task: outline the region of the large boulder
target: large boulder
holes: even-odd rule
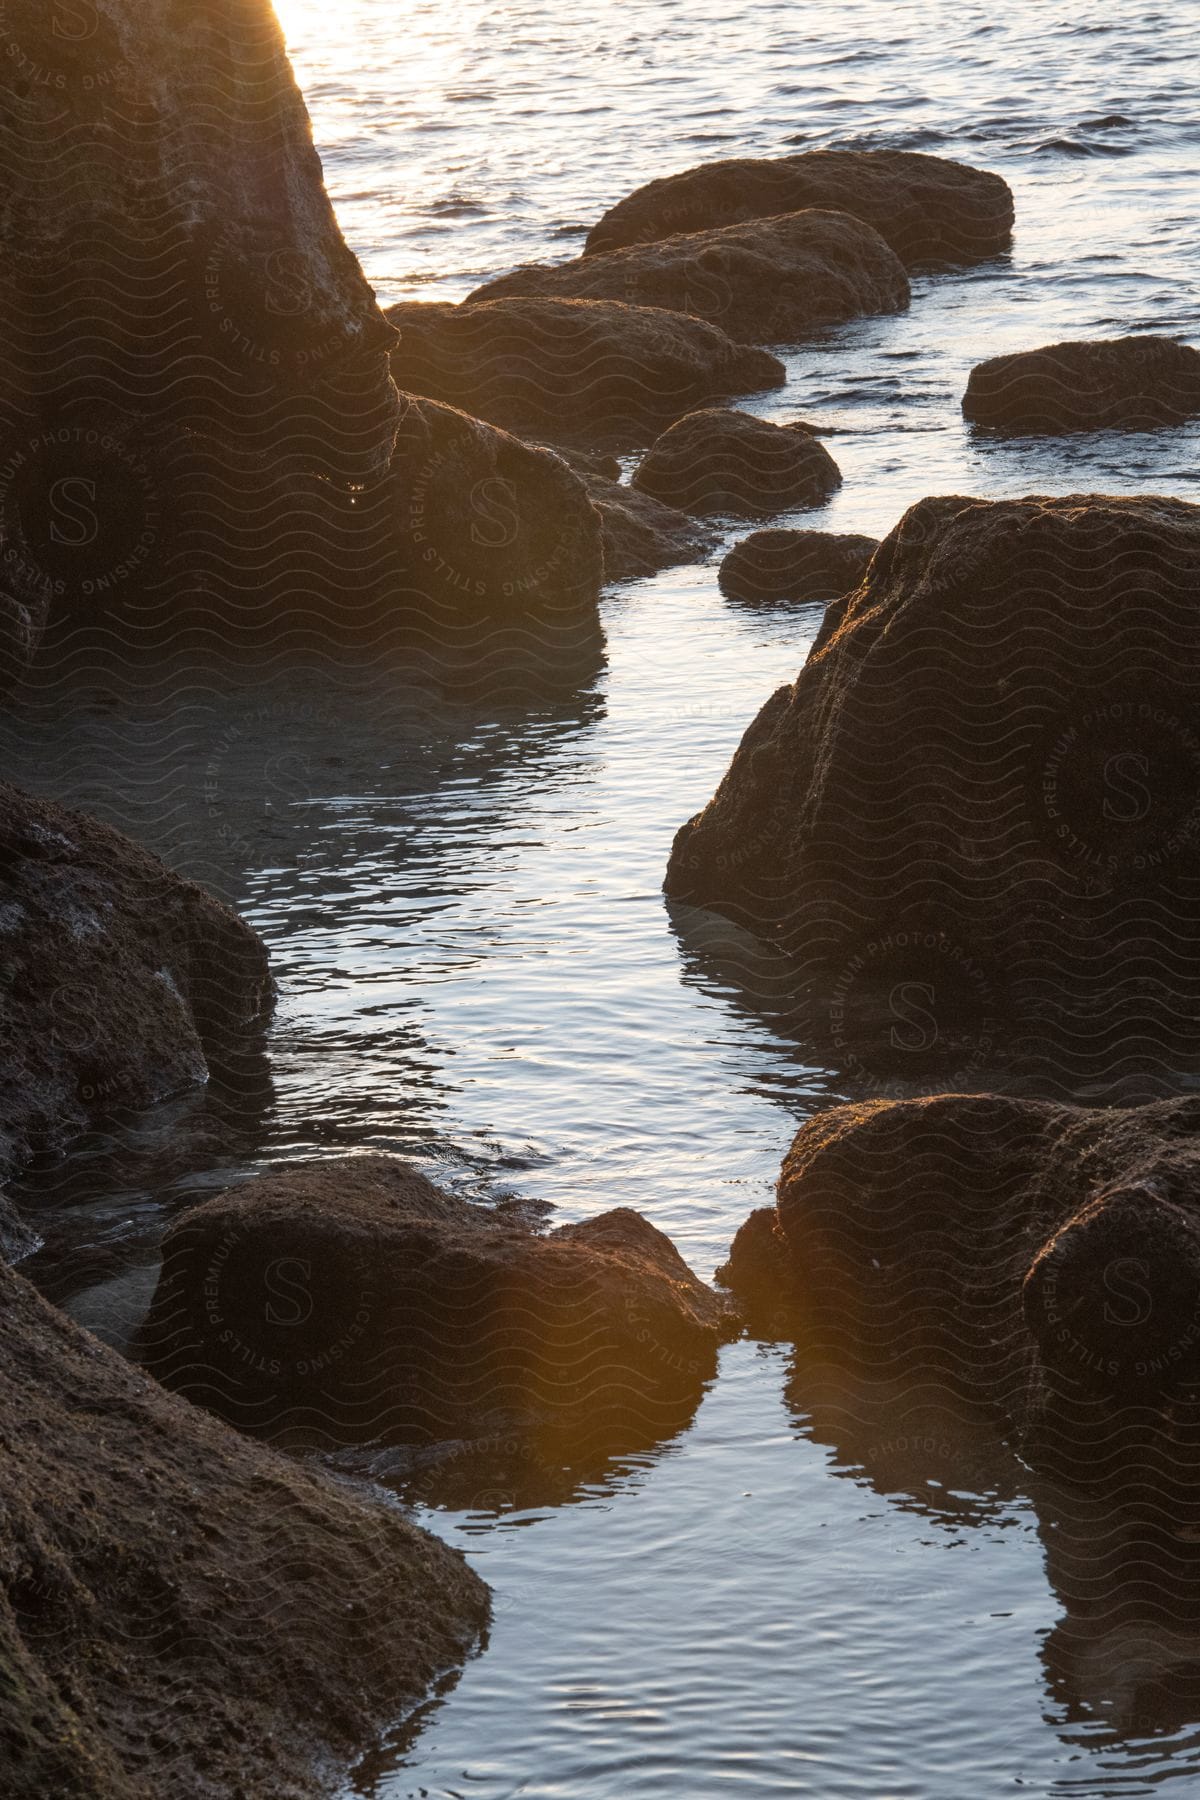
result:
[[[847,213],[873,226],[906,264],[971,262],[996,255],[1009,244],[1013,219],[1012,194],[1000,176],[949,160],[911,152],[820,150],[777,159],[736,158],[703,165],[644,185],[609,210],[587,236],[585,254],[597,254],[674,235],[815,207]]]
[[[841,596],[859,584],[878,545],[878,540],[856,534],[841,534],[801,529],[775,528],[753,532],[736,544],[723,558],[717,575],[721,591],[729,598],[751,604],[827,601]]]
[[[719,542],[716,533],[682,512],[629,485],[597,475],[584,477],[584,485],[601,521],[606,580],[619,581],[645,577],[669,567],[703,561]]]
[[[632,1211],[620,1210],[540,1236],[524,1220],[446,1195],[396,1158],[364,1157],[279,1169],[207,1202],[176,1220],[166,1238],[160,1283],[141,1335],[139,1354],[165,1383],[249,1430],[305,1435],[326,1442],[384,1439],[419,1442],[473,1436],[498,1417],[545,1440],[577,1446],[637,1448],[675,1434],[694,1409],[730,1322],[725,1303],[691,1273],[667,1238]]]
[[[201,888],[179,876],[115,830],[89,817],[0,784],[0,1177],[39,1154],[60,1150],[73,1134],[115,1113],[148,1105],[207,1080],[209,1060],[230,1050],[268,1007],[271,987],[265,950],[254,932]]]
[[[877,551],[860,587],[832,604],[797,682],[776,692],[752,724],[712,802],[677,834],[666,881],[668,894],[735,918],[797,959],[794,994],[820,1014],[843,1050],[861,1025],[882,1055],[965,1025],[977,1043],[956,1085],[976,1085],[995,1016],[1017,1022],[1030,1079],[1104,1081],[1128,1068],[1161,1069],[1161,1053],[1194,1054],[1200,1017],[1200,737],[1196,725],[1200,683],[1200,508],[1172,499],[1076,496],[993,501],[944,496],[915,505]]]
[[[1181,423],[1200,414],[1200,350],[1165,337],[1137,336],[1120,339],[1066,342],[991,358],[973,367],[962,403],[963,414],[971,423],[1010,433],[1059,433],[1110,428],[1141,430]]]
[[[646,442],[681,415],[706,403],[784,385],[784,366],[767,351],[733,342],[723,331],[692,316],[618,301],[517,297],[465,306],[412,301],[389,308],[387,316],[401,334],[391,360],[394,377],[401,389],[453,405],[515,433],[622,449]]]
[[[671,427],[651,446],[632,477],[632,487],[678,510],[701,515],[719,514],[758,517],[821,504],[842,483],[837,464],[805,423],[778,425],[742,412],[715,408],[691,413]]]
[[[950,1094],[930,1099],[878,1101],[832,1109],[802,1126],[783,1165],[775,1208],[754,1213],[738,1234],[722,1275],[751,1309],[853,1356],[867,1368],[909,1365],[957,1390],[999,1404],[1021,1429],[1031,1452],[1060,1452],[1067,1465],[1114,1426],[1115,1409],[1133,1408],[1125,1423],[1186,1401],[1200,1379],[1200,1105],[1195,1098],[1110,1110],[987,1095]]]
[[[393,1505],[250,1442],[173,1396],[50,1307],[18,1274],[0,1265],[0,1738],[8,1800],[220,1800],[239,1793],[312,1800],[471,1651],[487,1621],[487,1590],[457,1553],[409,1523]]]
[[[903,266],[876,230],[843,212],[812,210],[750,220],[576,259],[561,265],[526,265],[477,289],[468,298],[471,303],[528,295],[619,301],[691,314],[719,327],[735,339],[762,344],[796,342],[824,326],[867,315],[889,313],[906,309],[911,295]]]

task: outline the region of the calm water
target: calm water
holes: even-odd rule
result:
[[[739,613],[718,596],[713,563],[614,591],[604,601],[608,667],[592,693],[534,715],[474,713],[435,704],[392,672],[320,669],[247,681],[241,690],[129,695],[104,674],[65,718],[29,710],[2,748],[17,780],[101,812],[237,903],[270,943],[283,993],[260,1092],[201,1096],[83,1145],[65,1167],[30,1185],[52,1243],[62,1222],[83,1250],[55,1280],[83,1319],[114,1330],[146,1288],[163,1213],[270,1160],[371,1146],[412,1154],[440,1179],[482,1198],[515,1191],[555,1202],[565,1218],[630,1203],[646,1213],[709,1275],[744,1215],[767,1197],[795,1124],[844,1089],[743,1001],[717,959],[695,957],[695,919],[672,926],[658,892],[673,831],[710,794],[756,707],[799,666],[818,620],[811,612]],[[279,0],[341,220],[383,299],[459,296],[515,262],[570,256],[600,211],[640,181],[712,156],[834,144],[926,149],[995,167],[1015,188],[1019,225],[1011,260],[916,285],[910,314],[841,328],[790,359],[788,388],[749,404],[767,417],[828,420],[845,487],[810,523],[880,534],[920,495],[1110,489],[1198,496],[1200,428],[1046,446],[972,444],[957,410],[970,363],[1005,348],[1137,328],[1198,337],[1194,7],[1060,6],[771,5],[649,0],[617,6]],[[824,1408],[779,1348],[740,1344],[683,1438],[552,1507],[495,1483],[421,1515],[470,1554],[498,1594],[493,1642],[425,1722],[361,1772],[356,1793],[537,1800],[673,1795],[944,1800],[1200,1792],[1199,1707],[1176,1704],[1190,1650],[1108,1640],[1087,1656],[1070,1651],[1045,1557],[1046,1518],[1003,1453],[912,1415],[902,1394]],[[746,949],[721,925],[732,967]]]

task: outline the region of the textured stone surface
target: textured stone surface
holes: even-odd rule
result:
[[[632,477],[633,487],[687,513],[765,517],[790,509],[820,505],[841,483],[841,475],[832,457],[804,423],[777,425],[742,412],[724,409],[702,409],[677,422],[652,445]]]
[[[1200,351],[1174,340],[1150,335],[1118,339],[1066,342],[989,359],[973,368],[962,404],[964,416],[973,423],[1012,433],[1060,433],[1107,428],[1142,430],[1180,423],[1200,413]]]
[[[842,596],[859,583],[879,541],[860,535],[780,528],[753,532],[733,547],[721,562],[718,580],[726,597],[751,604],[785,601],[827,601]]]

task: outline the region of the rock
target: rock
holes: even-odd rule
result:
[[[970,422],[1010,433],[1058,433],[1115,428],[1141,430],[1180,423],[1200,413],[1200,351],[1171,339],[1152,336],[1137,336],[1120,339],[1066,342],[989,359],[972,369],[961,409]]]
[[[805,424],[776,425],[743,412],[707,408],[686,416],[655,441],[632,477],[633,487],[684,512],[762,517],[794,508],[818,506],[842,483],[836,463]]]
[[[0,581],[8,585],[0,588],[0,702],[6,700],[21,684],[28,672],[40,645],[51,599],[49,588],[35,577],[31,579],[7,557],[0,543]]]
[[[784,343],[802,340],[818,328],[862,316],[904,310],[911,296],[904,268],[876,230],[845,213],[813,210],[757,219],[583,257],[561,265],[527,265],[472,292],[469,303],[532,295],[615,301],[691,314],[719,327],[735,339],[751,343]]]
[[[996,501],[946,497],[919,502],[880,546],[859,588],[829,606],[805,668],[765,704],[713,799],[676,837],[666,883],[671,896],[727,914],[797,959],[792,992],[859,1080],[884,1080],[884,1064],[963,1030],[953,1086],[977,1087],[995,1048],[997,1019],[1015,1031],[1027,1079],[1093,1085],[1197,1051],[1200,975],[1196,885],[1200,872],[1200,619],[1193,600],[1200,577],[1200,508],[1170,499],[1078,496]],[[866,1031],[870,1058],[851,1040]]]
[[[584,254],[594,255],[683,233],[706,230],[745,220],[818,208],[850,214],[875,228],[906,264],[968,262],[994,256],[1009,246],[1014,207],[1010,190],[999,176],[945,159],[908,152],[822,150],[776,159],[739,158],[715,162],[645,184],[608,211],[589,234]]]
[[[597,476],[584,478],[585,487],[601,519],[606,577],[610,581],[621,581],[648,576],[668,567],[702,561],[717,546],[717,534],[697,524],[695,520],[633,487]]]
[[[783,601],[810,602],[836,599],[859,584],[879,542],[866,536],[793,529],[770,529],[754,532],[734,546],[722,560],[718,578],[722,593],[732,599],[753,604]]]
[[[224,1800],[235,1792],[301,1800],[330,1792],[330,1783],[473,1648],[487,1620],[487,1590],[458,1554],[411,1524],[390,1503],[249,1442],[171,1395],[45,1303],[19,1275],[0,1265],[0,1659],[6,1674],[0,1692],[6,1794],[13,1800]]]
[[[0,1262],[17,1262],[37,1249],[41,1241],[35,1231],[24,1222],[13,1203],[6,1194],[0,1191]]]
[[[985,1095],[954,1095],[837,1107],[802,1126],[783,1165],[775,1208],[754,1213],[738,1233],[722,1276],[755,1312],[808,1322],[820,1342],[850,1350],[865,1366],[894,1367],[906,1358],[949,1386],[999,1404],[1024,1433],[1026,1448],[1072,1460],[1096,1435],[1115,1430],[1114,1406],[1152,1411],[1186,1394],[1200,1378],[1200,1103],[1194,1098],[1112,1110]]]
[[[324,1441],[426,1441],[477,1436],[497,1414],[548,1441],[638,1447],[675,1434],[694,1409],[729,1324],[725,1303],[692,1274],[667,1239],[633,1211],[619,1210],[539,1237],[523,1221],[443,1194],[406,1164],[387,1157],[365,1157],[281,1168],[203,1204],[175,1222],[166,1238],[161,1280],[141,1338],[140,1355],[166,1384],[249,1430],[306,1434]]]
[[[400,331],[400,342],[392,357],[393,376],[402,389],[453,405],[522,436],[562,436],[567,440],[623,450],[646,442],[682,414],[713,401],[784,385],[784,366],[767,351],[732,342],[723,331],[692,316],[619,301],[517,297],[465,306],[414,302],[389,308],[387,316]]]
[[[117,1112],[146,1106],[207,1080],[208,1060],[233,1045],[268,1006],[271,987],[265,951],[256,934],[197,885],[174,874],[147,852],[100,822],[0,784],[0,980],[0,1176],[37,1155],[59,1151],[73,1134]]]

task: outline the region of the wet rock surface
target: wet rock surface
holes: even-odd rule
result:
[[[686,514],[633,487],[598,476],[584,476],[584,484],[601,520],[606,578],[611,582],[646,577],[664,568],[703,561],[718,542],[717,535]]]
[[[666,882],[669,895],[726,913],[797,958],[794,994],[827,1028],[858,1079],[875,1080],[883,1055],[962,1032],[964,1046],[951,1086],[977,1086],[993,1047],[997,1015],[1013,1025],[1027,1080],[1094,1084],[1195,1051],[1200,979],[1192,926],[1200,865],[1199,744],[1194,724],[1200,677],[1200,632],[1193,600],[1200,573],[1200,509],[1169,499],[1080,496],[991,502],[946,496],[914,506],[878,550],[859,589],[831,605],[798,681],[774,694],[750,729],[712,802],[677,835]]]
[[[389,307],[387,317],[401,334],[392,358],[393,375],[402,389],[456,406],[517,434],[623,449],[643,444],[684,413],[710,402],[784,385],[784,366],[767,351],[733,342],[723,331],[687,314],[605,300],[517,297],[465,306],[415,302]]]
[[[848,213],[874,227],[906,264],[971,262],[994,256],[1008,247],[1013,220],[1012,194],[1001,177],[954,161],[911,152],[821,150],[778,159],[735,158],[706,164],[641,186],[607,212],[587,236],[586,254],[601,254],[623,246],[813,207]]]
[[[5,1793],[13,1800],[224,1800],[235,1792],[301,1800],[330,1792],[337,1774],[474,1648],[488,1618],[487,1590],[461,1558],[379,1499],[254,1444],[170,1394],[47,1305],[17,1273],[0,1265],[0,1648],[5,1674],[0,1693]]]
[[[632,478],[633,487],[680,511],[703,515],[769,516],[788,509],[820,505],[841,483],[840,471],[829,453],[805,424],[776,425],[739,411],[713,408],[690,413],[657,439],[640,463]]]
[[[1020,1429],[1027,1452],[1071,1475],[1095,1474],[1092,1460],[1106,1430],[1138,1430],[1147,1456],[1171,1437],[1163,1409],[1176,1408],[1178,1457],[1194,1459],[1200,1442],[1195,1392],[1200,1375],[1200,1220],[1196,1178],[1200,1160],[1200,1103],[1192,1098],[1106,1111],[994,1095],[949,1095],[909,1101],[877,1101],[835,1109],[801,1127],[783,1166],[775,1208],[757,1211],[739,1231],[722,1274],[752,1309],[852,1355],[876,1375],[914,1367],[950,1392],[998,1404]]]
[[[963,415],[972,423],[1012,434],[1059,434],[1073,431],[1108,429],[1144,430],[1179,424],[1200,414],[1200,351],[1167,337],[1137,336],[1119,339],[1067,342],[991,358],[972,369],[962,404]]]
[[[539,1236],[517,1215],[495,1212],[448,1195],[396,1158],[366,1156],[275,1171],[206,1203],[174,1222],[164,1245],[163,1272],[137,1353],[166,1384],[247,1429],[331,1444],[388,1439],[418,1443],[478,1436],[497,1425],[574,1449],[637,1448],[671,1436],[690,1418],[731,1324],[726,1302],[693,1275],[665,1236],[626,1208]]]
[[[827,601],[845,595],[861,581],[879,540],[859,535],[780,528],[753,532],[734,546],[721,561],[718,578],[722,592],[729,598],[751,604],[768,604],[783,601]]]
[[[904,267],[876,230],[845,213],[813,210],[755,219],[578,258],[562,265],[529,265],[480,287],[467,298],[474,302],[533,295],[618,301],[688,313],[716,325],[734,339],[755,344],[780,344],[800,340],[823,326],[862,316],[905,310],[911,295]]]
[[[271,986],[265,950],[254,932],[197,885],[180,877],[120,833],[85,815],[0,784],[0,972],[4,1007],[0,1017],[0,1175],[64,1145],[70,1136],[114,1113],[143,1107],[206,1081],[210,1059],[234,1049],[270,1006]]]

